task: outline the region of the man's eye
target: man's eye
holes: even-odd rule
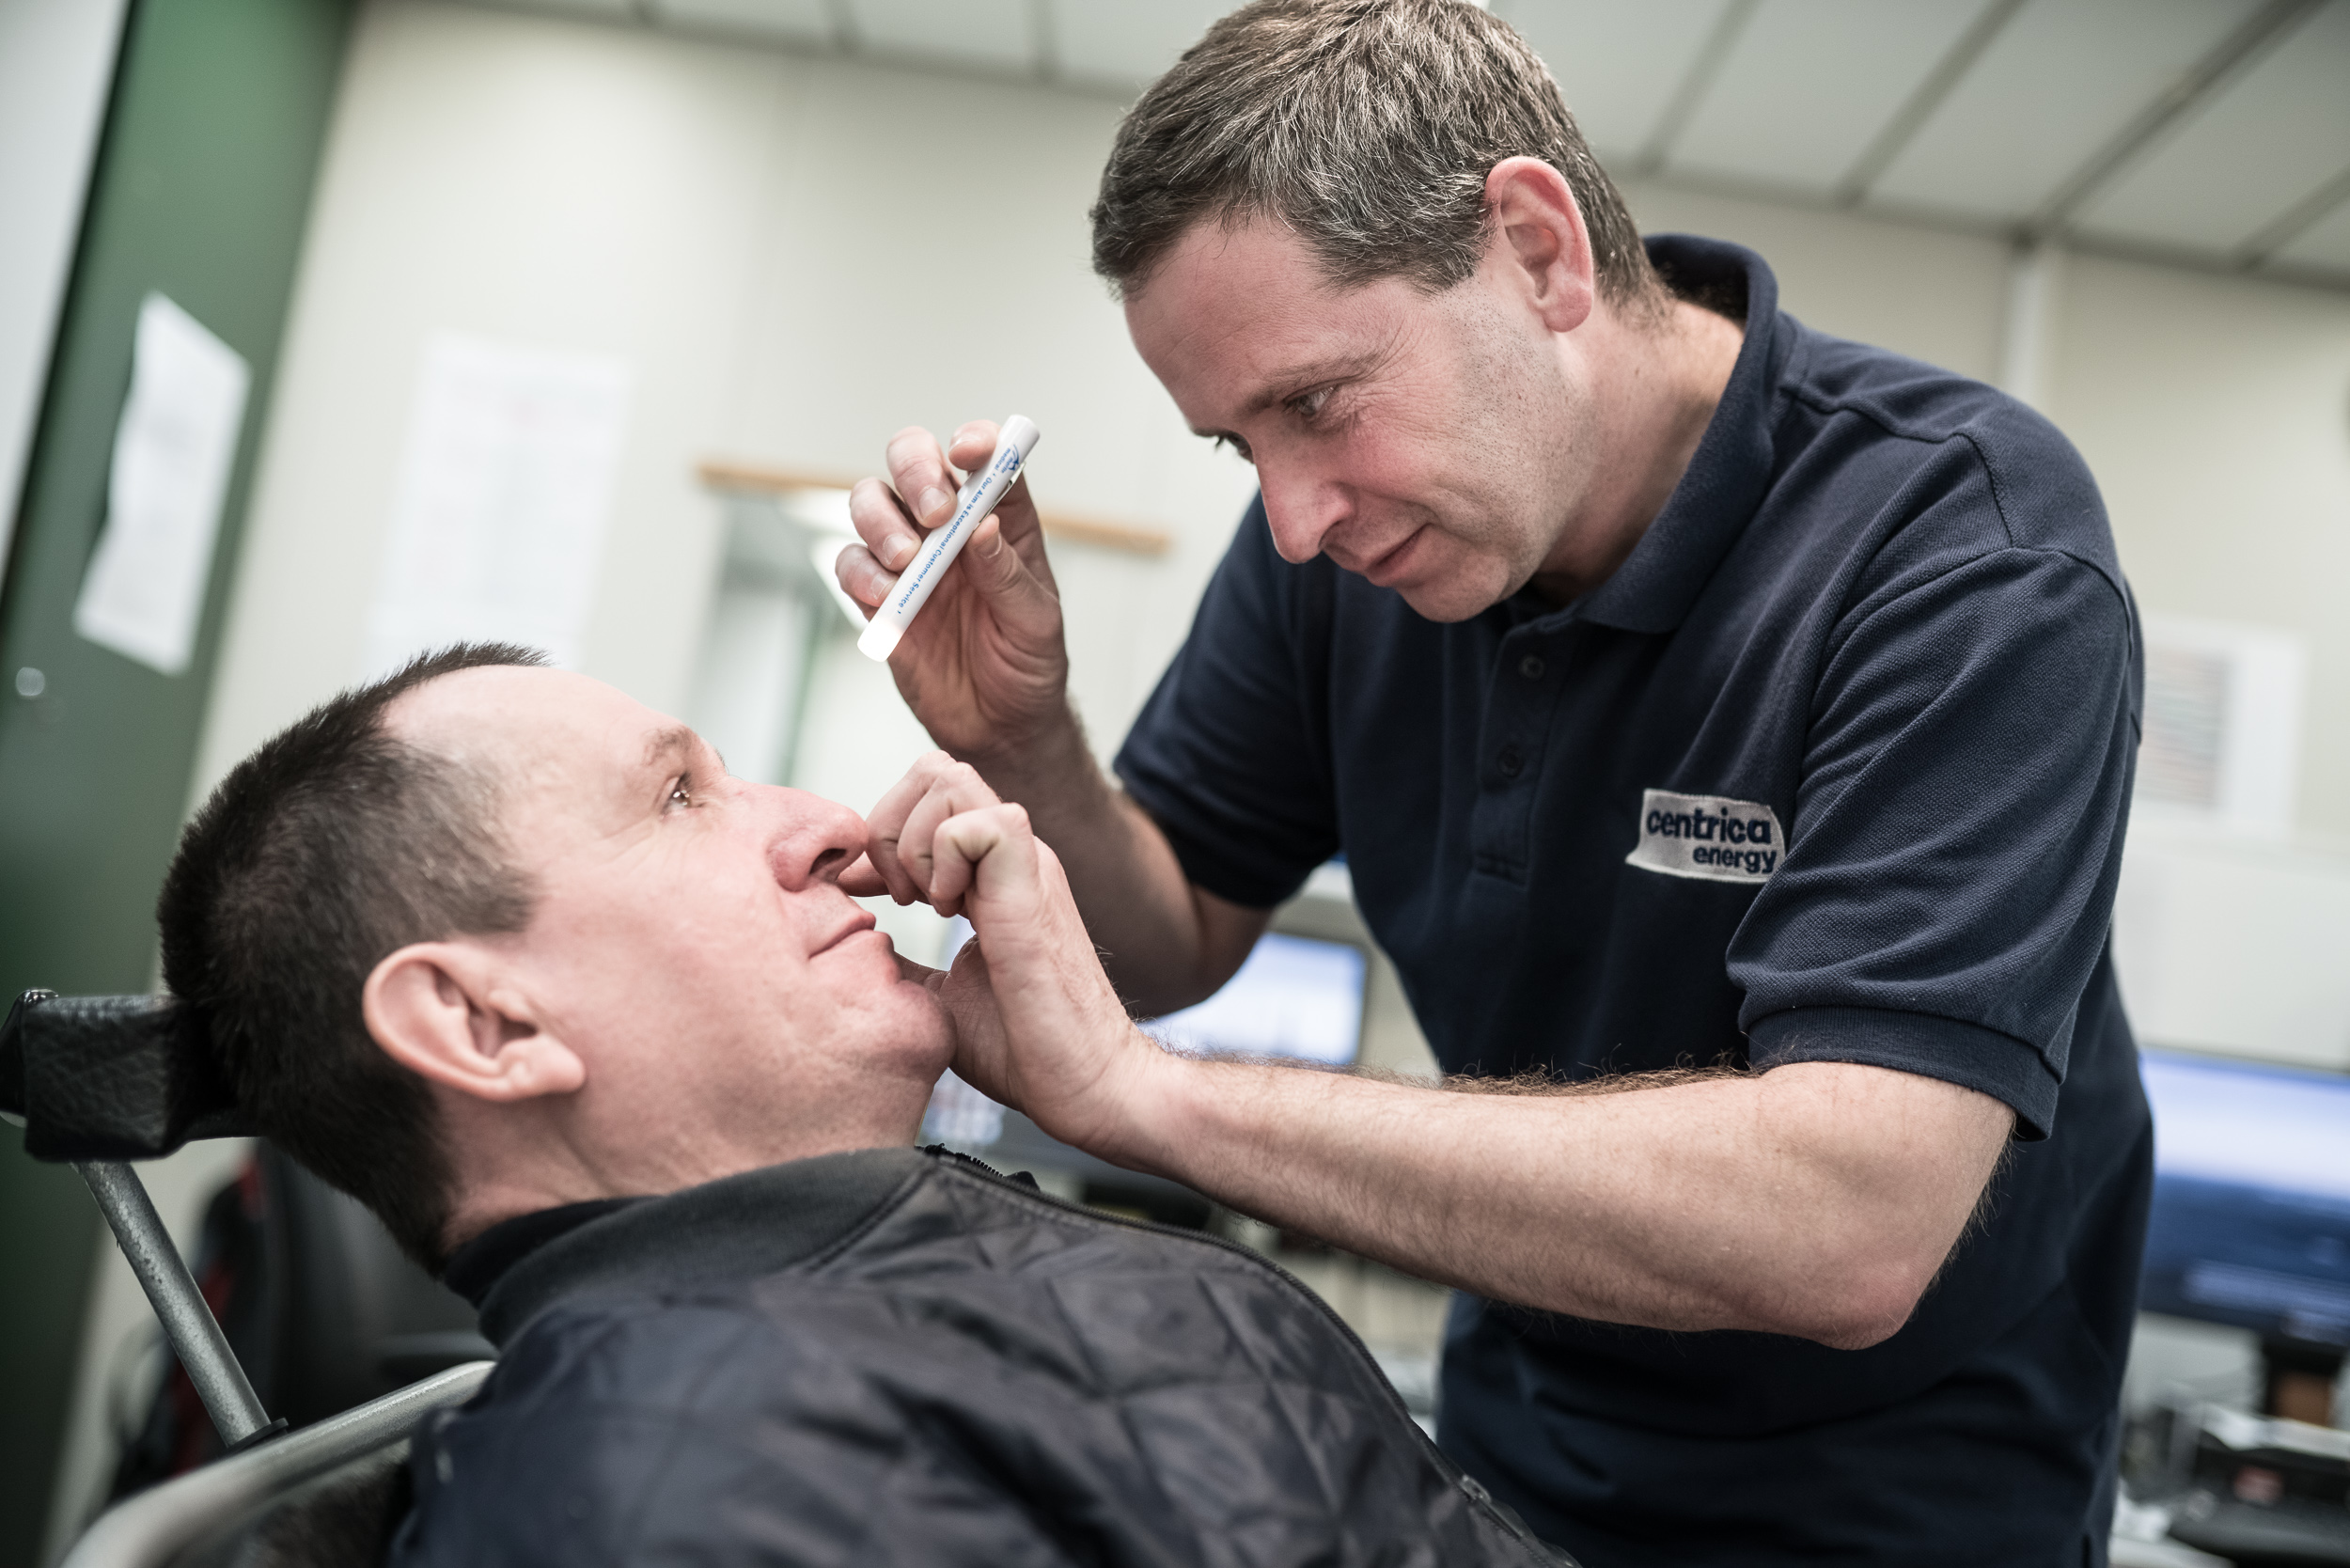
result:
[[[1288,406],[1291,412],[1302,420],[1310,421],[1318,416],[1325,408],[1334,389],[1324,387],[1309,391],[1289,400]]]
[[[1253,463],[1253,454],[1246,441],[1238,436],[1220,434],[1214,438],[1214,445],[1220,449],[1233,450],[1243,461]]]
[[[675,806],[693,806],[692,782],[689,776],[682,776],[673,783],[666,803]]]

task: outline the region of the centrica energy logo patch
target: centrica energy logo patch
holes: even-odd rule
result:
[[[1721,797],[1679,794],[1653,789],[1643,792],[1639,841],[1626,859],[1628,864],[1675,876],[1740,883],[1763,883],[1775,871],[1784,850],[1784,837],[1773,811],[1768,806]]]

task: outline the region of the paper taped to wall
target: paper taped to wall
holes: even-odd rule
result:
[[[367,630],[361,679],[385,674],[423,650],[462,639],[510,641],[540,649],[566,666],[578,664],[627,416],[632,377],[626,364],[611,357],[541,350],[441,333],[427,343],[397,478],[384,567]]]
[[[250,382],[250,369],[243,358],[165,296],[150,292],[142,303],[136,325],[132,379],[112,450],[105,522],[75,606],[73,626],[81,636],[173,676],[184,671],[192,656]]]

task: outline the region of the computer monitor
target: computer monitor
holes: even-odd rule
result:
[[[2333,1346],[2350,1345],[2350,1076],[2150,1051],[2142,1054],[2142,1074],[2154,1115],[2156,1175],[2140,1302],[2147,1310],[2245,1327],[2269,1337]]]
[[[1337,1068],[1352,1064],[1359,1054],[1367,962],[1363,949],[1346,942],[1269,933],[1261,936],[1241,967],[1224,987],[1203,1002],[1144,1023],[1144,1031],[1170,1045],[1202,1054],[1289,1058]]]

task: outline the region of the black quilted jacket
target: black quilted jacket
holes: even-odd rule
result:
[[[416,1502],[391,1552],[400,1565],[653,1563],[817,1565],[1560,1564],[1428,1442],[1352,1333],[1288,1275],[1241,1247],[1071,1208],[959,1156],[901,1149],[838,1154],[751,1172],[668,1197],[510,1221],[505,1247],[535,1242],[482,1293],[483,1327],[504,1353],[482,1393],[416,1438],[411,1461]]]

